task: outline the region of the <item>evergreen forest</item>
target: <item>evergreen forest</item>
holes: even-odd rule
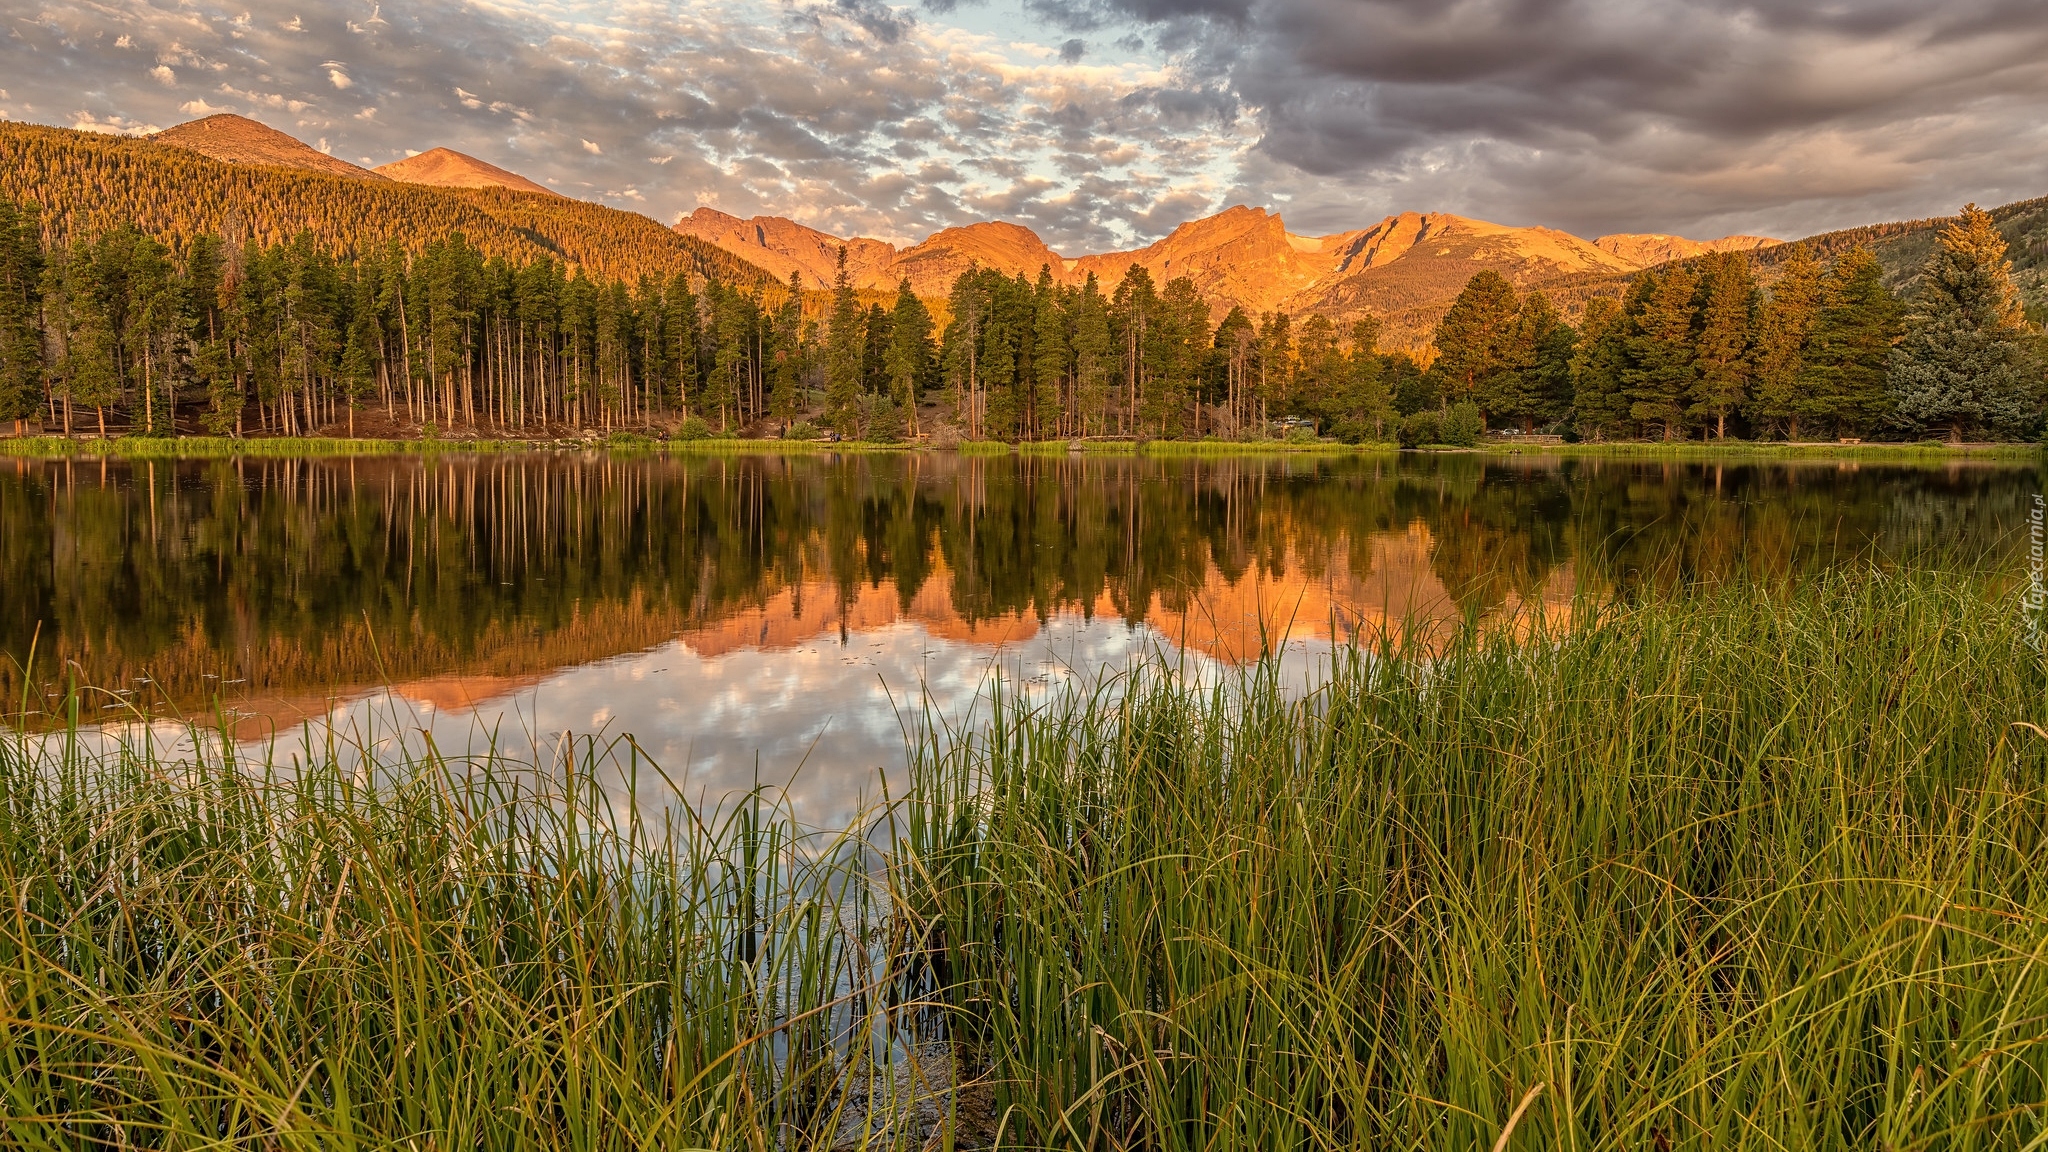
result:
[[[831,434],[868,441],[1328,437],[1348,442],[1473,443],[1487,430],[1587,439],[2025,438],[2040,432],[2044,389],[2041,341],[2013,285],[2005,239],[1974,206],[1943,232],[1909,293],[1894,293],[1870,250],[1850,247],[1823,261],[1798,247],[1763,272],[1745,252],[1719,253],[1642,272],[1619,297],[1594,297],[1574,323],[1546,294],[1485,270],[1473,276],[1421,351],[1382,349],[1376,319],[1215,312],[1190,278],[1157,283],[1135,264],[1112,286],[969,269],[942,300],[854,291],[843,270],[830,292],[773,283],[742,262],[685,262],[627,277],[592,264],[475,241],[466,231],[353,245],[309,228],[284,238],[58,223],[32,205],[0,200],[0,419],[67,435],[545,435],[624,431],[691,437]]]

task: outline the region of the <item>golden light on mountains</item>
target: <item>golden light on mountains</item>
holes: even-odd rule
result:
[[[1367,314],[1379,316],[1389,345],[1421,345],[1438,317],[1476,271],[1493,268],[1521,287],[1542,286],[1572,313],[1576,288],[1590,281],[1609,283],[1649,267],[1714,251],[1761,249],[1781,242],[1753,235],[1697,240],[1662,234],[1615,234],[1591,240],[1542,226],[1509,226],[1441,212],[1402,212],[1353,230],[1318,236],[1290,232],[1281,216],[1264,208],[1240,206],[1181,224],[1157,242],[1133,250],[1072,254],[1058,253],[1031,229],[1009,221],[986,221],[945,229],[906,247],[870,237],[839,236],[778,216],[739,217],[705,206],[676,220],[670,235],[732,258],[730,272],[821,291],[833,285],[842,249],[850,281],[859,289],[890,292],[906,279],[920,297],[943,298],[961,273],[977,267],[1033,279],[1043,270],[1064,285],[1095,277],[1109,293],[1135,264],[1159,282],[1188,276],[1209,302],[1217,318],[1235,306],[1251,313],[1325,314],[1343,322]],[[346,162],[252,119],[223,113],[176,126],[147,138],[224,163],[308,172],[367,184],[406,185],[455,193],[501,191],[565,202],[594,217],[581,227],[618,233],[621,243],[605,242],[604,273],[632,278],[639,274],[624,236],[646,237],[651,222],[633,213],[572,200],[507,168],[440,146],[371,170]],[[645,270],[673,268],[673,255],[663,252]],[[541,218],[520,216],[505,223],[530,231]],[[590,252],[591,240],[556,249]]]

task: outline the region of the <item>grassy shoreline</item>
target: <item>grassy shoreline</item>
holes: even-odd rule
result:
[[[2043,446],[2031,443],[1973,443],[1958,445],[1926,443],[1866,443],[1862,444],[1680,441],[1676,442],[1650,441],[1564,444],[1516,444],[1497,441],[1484,442],[1478,450],[1501,456],[1549,456],[1583,458],[1709,460],[1835,460],[1914,461],[1965,459],[2027,461],[2041,459]]]
[[[371,779],[313,748],[298,762],[171,764],[0,735],[0,1073],[9,1145],[650,1147],[1491,1147],[1511,1127],[1516,1148],[2015,1148],[2040,1135],[2048,1115],[2048,752],[2042,663],[2023,611],[1986,576],[1865,571],[1790,586],[1723,586],[1668,602],[1613,606],[1519,636],[1470,630],[1356,653],[1304,698],[1265,665],[1206,689],[1150,664],[1107,686],[1035,704],[1011,696],[969,740],[919,744],[892,818],[820,834],[760,793],[709,813],[680,803],[632,742],[583,743],[534,765],[500,757],[380,764]]]
[[[2039,459],[2043,448],[2034,444],[1788,444],[1765,442],[1633,442],[1521,444],[1492,439],[1465,450],[1439,446],[1403,450],[1393,443],[1180,440],[1104,440],[1027,442],[965,441],[946,449],[915,443],[718,438],[669,441],[629,434],[596,439],[396,439],[295,437],[66,438],[58,436],[0,438],[0,457],[149,459],[190,458],[417,455],[543,451],[606,451],[622,453],[777,455],[954,451],[962,455],[1137,455],[1159,457],[1388,454],[1400,451],[1463,451],[1495,456],[1601,458],[1632,460],[1798,460],[1931,461],[1957,459],[2019,461]]]

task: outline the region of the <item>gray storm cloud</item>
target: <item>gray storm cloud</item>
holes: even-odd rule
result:
[[[1297,232],[1358,227],[1392,210],[1441,210],[1578,231],[1802,232],[2048,193],[2048,7],[2039,0],[1829,4],[1535,0],[1014,0],[1042,44],[1012,44],[962,31],[964,5],[890,6],[877,0],[775,5],[758,0],[588,8],[433,0],[402,5],[109,1],[8,14],[0,42],[0,113],[19,119],[133,132],[230,109],[261,119],[350,160],[380,163],[438,145],[473,153],[558,188],[669,219],[702,203],[902,240],[997,213],[1036,229],[1062,251],[1100,250],[1153,239],[1181,220],[1240,201],[1278,206]]]

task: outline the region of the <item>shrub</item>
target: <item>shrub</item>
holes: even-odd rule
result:
[[[680,441],[697,441],[710,439],[713,434],[709,426],[701,417],[692,417],[686,418],[671,438]]]
[[[1442,443],[1460,447],[1472,447],[1477,445],[1484,431],[1484,418],[1478,407],[1468,400],[1451,406],[1442,421],[1440,431]]]
[[[799,419],[790,424],[783,433],[783,438],[790,440],[814,440],[820,438],[824,432],[809,420]]]
[[[1416,412],[1403,419],[1398,430],[1398,440],[1403,447],[1410,448],[1441,442],[1441,412],[1431,409]]]

